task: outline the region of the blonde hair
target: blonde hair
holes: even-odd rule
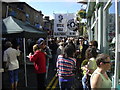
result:
[[[34,44],[36,45],[33,45],[33,50],[34,52],[39,49],[38,44]]]

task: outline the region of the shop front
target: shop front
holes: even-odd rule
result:
[[[115,62],[112,66],[111,73],[112,73],[111,75],[112,81],[113,83],[112,88],[119,88],[120,90],[120,69],[119,71],[120,67],[120,1],[116,0],[108,0],[108,2],[104,3],[103,12],[103,35],[105,35],[105,37],[103,39],[104,43],[103,41],[103,48],[104,46],[106,47],[103,52],[109,54],[111,59],[111,60]]]
[[[115,62],[113,64],[109,75],[112,81],[112,88],[119,88],[120,90],[120,0],[108,0],[105,2],[100,2],[100,0],[96,0],[96,2],[93,2],[90,0],[90,2],[88,2],[87,15],[88,28],[89,36],[89,40],[97,40],[98,42],[98,47],[101,51],[102,52],[110,55],[111,61]],[[92,14],[89,13],[91,12]]]

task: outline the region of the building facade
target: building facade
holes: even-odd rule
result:
[[[119,62],[120,58],[120,50],[119,52],[120,48],[120,1],[118,0],[106,0],[102,1],[98,0],[94,0],[94,3],[92,0],[88,0],[87,5],[87,26],[89,39],[90,41],[93,40],[97,40],[98,42],[98,48],[102,51],[100,52],[106,53],[110,55],[111,60],[114,60],[115,62],[115,66],[112,67],[114,68],[112,72],[113,72],[111,77],[113,82],[113,86],[111,87],[115,88],[119,88],[120,84],[120,70],[119,72],[120,66]]]
[[[12,16],[18,19],[28,23],[32,25],[37,27],[38,28],[42,28],[44,23],[43,20],[43,16],[44,16],[41,11],[38,11],[33,8],[26,3],[24,2],[8,2],[10,3],[6,2],[2,2],[2,17],[3,19],[9,16]]]

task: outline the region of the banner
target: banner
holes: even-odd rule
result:
[[[72,36],[76,36],[76,32],[74,31],[77,27],[76,15],[73,13],[67,13],[65,14],[54,14],[54,37],[63,37]]]
[[[77,32],[73,30],[77,29],[77,25],[76,14],[74,13],[67,13],[67,36],[76,36],[76,34]]]

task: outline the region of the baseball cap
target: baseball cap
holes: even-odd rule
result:
[[[37,42],[39,46],[40,45],[44,42],[44,39],[43,38],[39,38]]]

